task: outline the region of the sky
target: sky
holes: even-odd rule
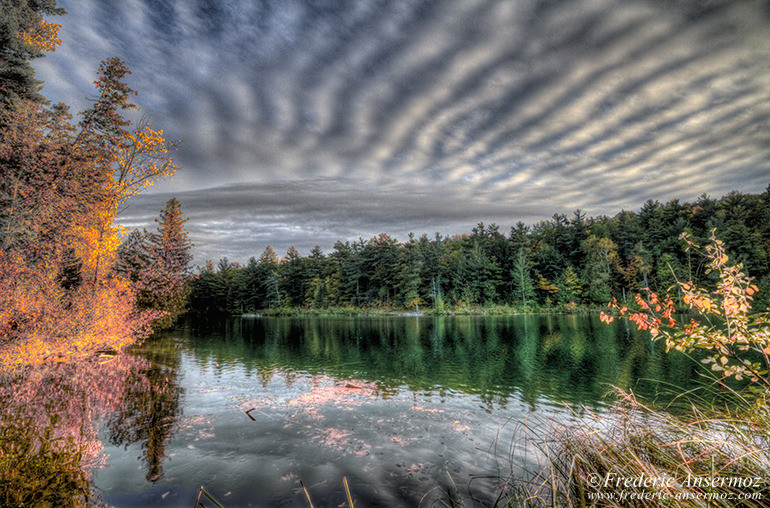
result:
[[[181,201],[197,264],[225,257],[243,262],[271,245],[281,257],[292,244],[304,255],[317,243],[327,254],[336,240],[351,241],[384,232],[405,241],[408,232],[453,234],[467,232],[478,222],[499,224],[503,233],[519,221],[529,224],[578,209],[592,216],[639,209],[647,199],[692,201],[704,193],[717,198],[732,190],[760,194],[770,183],[770,4],[764,1],[715,0],[128,0],[58,0],[69,14],[48,20],[62,24],[62,46],[34,64],[46,96],[82,111],[96,94],[92,83],[101,60],[119,56],[132,70],[128,85],[138,91],[137,106],[168,139],[180,141],[174,159],[181,168],[174,177],[131,200],[118,221],[130,227],[154,228],[154,219],[171,196]]]

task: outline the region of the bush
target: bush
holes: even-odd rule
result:
[[[30,266],[12,254],[0,253],[0,335],[0,370],[18,369],[26,365],[35,365],[48,361],[62,361],[85,357],[102,350],[119,350],[150,333],[149,324],[161,314],[154,311],[137,312],[134,305],[135,295],[129,284],[123,279],[112,277],[95,284],[82,285],[68,291],[63,289],[55,270],[39,266]]]

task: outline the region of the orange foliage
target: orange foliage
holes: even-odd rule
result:
[[[49,23],[42,20],[37,26],[18,34],[20,39],[29,46],[32,50],[37,52],[42,51],[46,51],[53,52],[57,46],[61,45],[62,41],[58,37],[58,32],[61,27],[61,24]]]
[[[136,313],[134,290],[126,282],[116,278],[112,269],[119,240],[119,228],[114,222],[119,204],[159,178],[170,176],[175,168],[162,132],[143,122],[134,128],[122,115],[123,110],[135,108],[128,99],[135,92],[121,81],[129,72],[120,60],[112,58],[102,64],[96,84],[101,93],[95,105],[84,112],[79,128],[69,123],[72,118],[64,104],[49,108],[30,102],[17,104],[0,127],[0,237],[0,368],[80,357],[99,349],[119,349],[133,341],[132,333],[146,333],[149,320],[161,317],[162,313]],[[36,30],[23,34],[28,44],[54,44],[57,25],[43,23]]]
[[[149,323],[160,316],[154,311],[136,312],[134,305],[135,295],[128,282],[115,278],[106,279],[94,287],[82,286],[70,291],[63,290],[55,271],[39,267],[31,267],[19,261],[19,255],[0,252],[0,369],[7,371],[51,361],[60,362],[87,357],[101,350],[120,350],[140,337],[149,334]]]
[[[770,322],[766,314],[750,314],[752,297],[759,290],[744,273],[741,264],[730,266],[722,241],[718,240],[712,230],[709,244],[702,249],[708,263],[707,273],[717,273],[719,280],[714,291],[707,291],[691,281],[678,283],[683,302],[700,315],[700,320],[692,319],[687,325],[682,325],[673,318],[675,311],[671,298],[667,294],[662,300],[649,289],[645,289],[647,300],[638,294],[634,297],[639,311],[629,313],[627,307],[621,307],[615,299],[607,305],[623,315],[629,314],[629,318],[640,329],[649,330],[653,338],[665,337],[667,350],[691,351],[697,349],[711,352],[702,362],[710,365],[712,370],[720,373],[722,377],[732,377],[737,380],[748,379],[755,383],[761,383],[766,389],[770,388],[768,369],[770,365]],[[690,249],[701,250],[685,232],[681,237]],[[603,311],[600,316],[601,320],[608,323],[614,319]],[[748,356],[747,352],[753,352],[760,361]]]

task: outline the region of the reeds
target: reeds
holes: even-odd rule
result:
[[[688,414],[679,416],[645,405],[629,393],[619,392],[620,400],[616,407],[615,424],[602,425],[598,416],[576,429],[565,427],[554,436],[561,447],[560,475],[566,476],[570,497],[580,505],[627,506],[770,506],[770,423],[767,406],[760,402],[736,411],[719,410],[715,408],[702,409],[692,405]],[[602,493],[606,496],[600,502],[591,503],[591,493]],[[573,464],[570,475],[564,475],[566,464]],[[629,495],[624,500],[617,497],[623,490]],[[631,493],[637,493],[636,499],[630,499]],[[759,499],[742,499],[748,496]]]
[[[206,508],[206,506],[201,500],[202,496],[206,498],[211,502],[218,508],[225,508],[222,504],[201,486],[199,490],[198,495],[196,499],[195,506],[194,508]]]
[[[347,477],[343,477],[343,484],[346,497],[347,501],[347,508],[355,508],[351,492],[349,486],[348,482]],[[305,499],[309,508],[315,508],[308,490],[304,483],[301,479],[299,482],[303,491]],[[337,506],[344,506],[344,502],[343,504]]]
[[[519,437],[540,451],[539,469],[526,476],[513,472],[505,479],[494,506],[585,507],[589,506],[686,507],[726,507],[743,506],[770,507],[770,411],[764,400],[745,404],[738,410],[691,407],[685,413],[676,415],[640,402],[633,394],[618,391],[619,399],[610,416],[589,413],[576,423],[541,422],[540,426],[528,421]],[[460,498],[448,492],[449,506],[464,506]]]

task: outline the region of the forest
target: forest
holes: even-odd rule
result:
[[[46,22],[44,17],[65,14],[53,1],[37,2],[18,2],[3,6],[0,24],[3,33],[0,79],[0,283],[0,366],[16,366],[91,354],[95,351],[118,350],[176,319],[186,299],[190,247],[178,200],[170,199],[158,220],[158,232],[131,235],[127,238],[142,255],[128,260],[119,256],[118,247],[125,232],[116,221],[127,200],[159,180],[171,176],[177,168],[171,157],[174,146],[144,117],[137,116],[138,108],[131,99],[138,93],[128,85],[129,69],[116,57],[101,62],[94,80],[95,94],[90,106],[75,116],[64,103],[53,104],[40,94],[41,88],[30,62],[61,44],[58,24]]]
[[[429,310],[436,313],[477,311],[508,306],[516,310],[557,309],[568,310],[605,304],[613,298],[624,301],[645,287],[662,294],[670,290],[675,301],[680,295],[673,289],[678,281],[708,282],[715,274],[707,274],[704,259],[694,254],[679,237],[686,231],[696,243],[704,244],[714,230],[733,262],[739,263],[760,288],[754,299],[754,309],[770,308],[770,185],[763,194],[746,194],[734,191],[718,199],[703,195],[692,203],[673,200],[664,204],[650,199],[637,211],[621,211],[614,216],[588,217],[578,209],[570,216],[559,213],[530,227],[519,221],[507,234],[496,225],[480,223],[469,233],[451,236],[410,234],[405,242],[384,234],[351,242],[338,241],[327,255],[317,246],[304,257],[292,246],[281,259],[270,246],[243,266],[226,258],[207,262],[191,280],[190,311],[197,314],[233,314],[331,308],[403,310]]]

